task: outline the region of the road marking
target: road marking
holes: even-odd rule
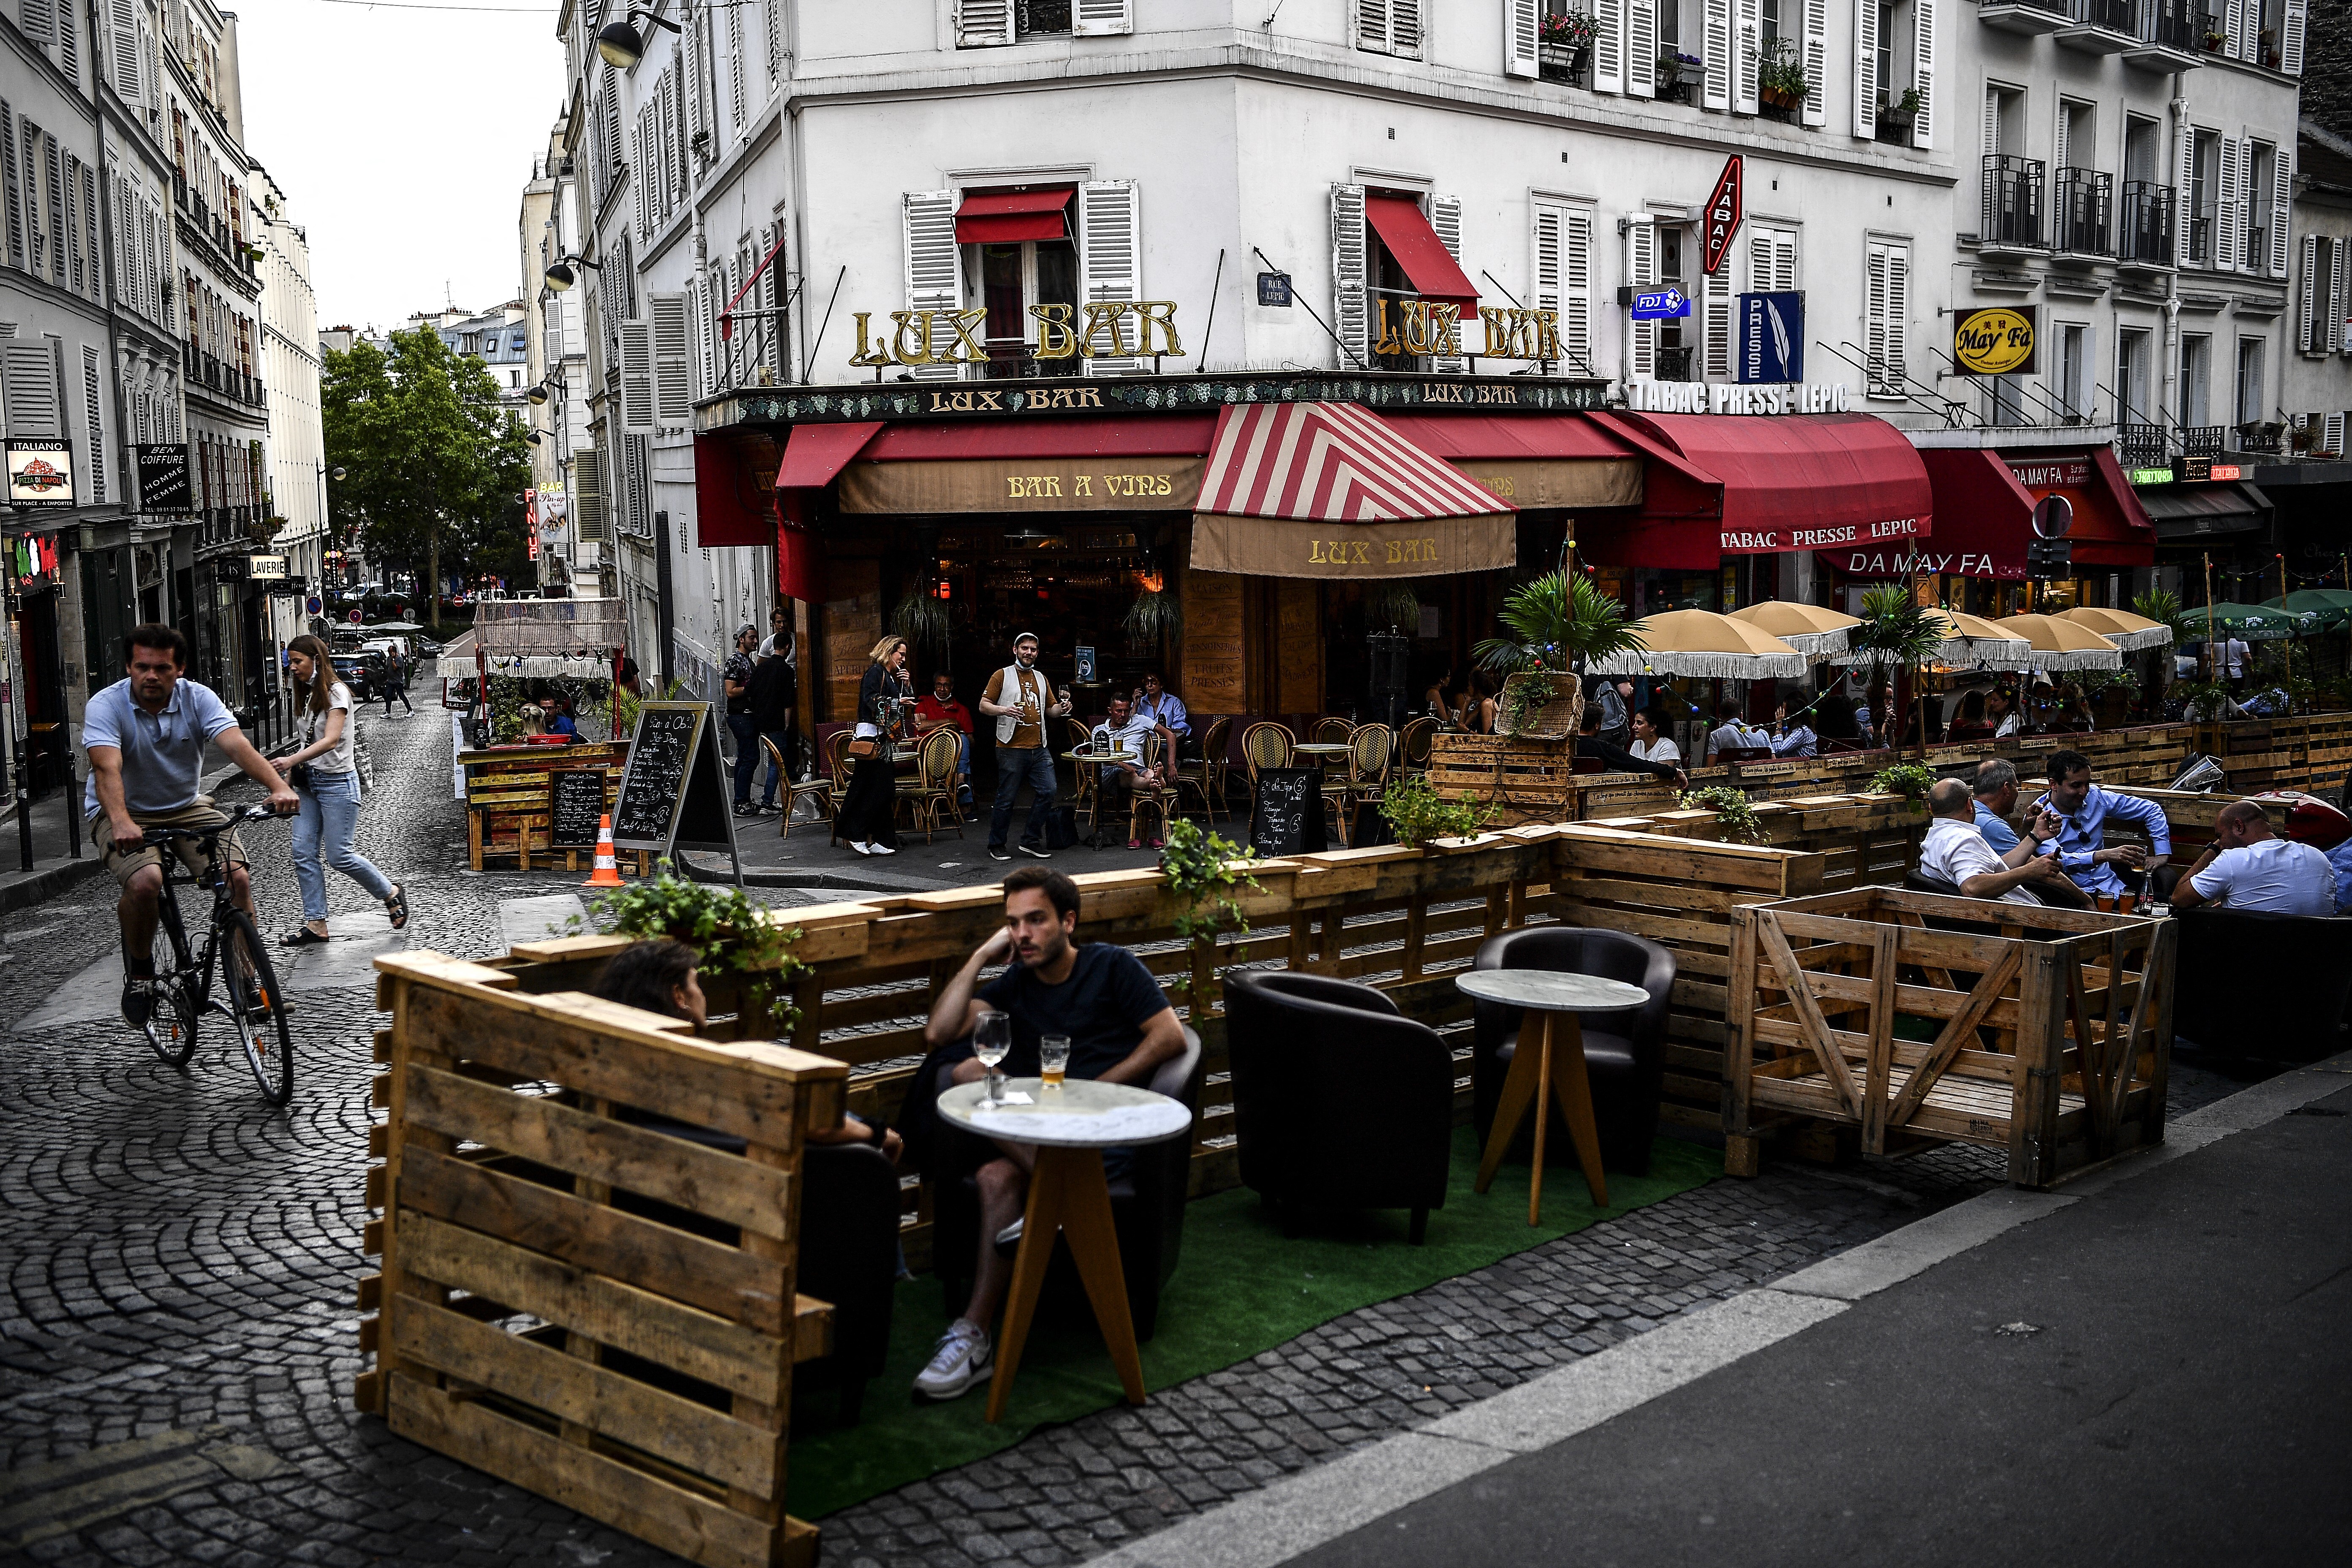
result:
[[[223,1479],[257,1480],[281,1473],[289,1467],[264,1450],[223,1440],[221,1426],[194,1431],[170,1431],[111,1445],[0,1476],[0,1550],[16,1551]]]

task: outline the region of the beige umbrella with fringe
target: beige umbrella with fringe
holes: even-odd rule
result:
[[[1732,619],[1754,626],[1800,651],[1815,656],[1832,655],[1847,651],[1851,628],[1861,624],[1859,618],[1826,607],[1801,603],[1773,600],[1755,604],[1729,613]]]
[[[2060,613],[2055,618],[2082,626],[2107,638],[2116,647],[2127,653],[2168,644],[2175,640],[2171,628],[2159,622],[2118,609],[2080,606]]]
[[[1992,624],[2002,629],[2026,637],[2032,650],[2031,663],[2035,668],[2053,671],[2119,668],[2124,661],[2121,650],[2105,637],[2084,626],[2058,616],[2025,614],[2005,617]]]
[[[1660,612],[1632,624],[1644,645],[1642,648],[1594,659],[1587,667],[1591,673],[1608,675],[1643,674],[1706,679],[1794,679],[1805,675],[1811,657],[1750,623],[1699,609]]]

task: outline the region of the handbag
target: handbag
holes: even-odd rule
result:
[[[871,760],[882,755],[883,739],[877,736],[855,737],[846,749],[848,757],[858,760]]]

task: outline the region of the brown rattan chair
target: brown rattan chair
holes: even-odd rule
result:
[[[1354,726],[1348,720],[1336,716],[1328,716],[1318,721],[1312,731],[1312,742],[1318,744],[1345,744],[1350,740]]]
[[[1429,765],[1433,740],[1438,731],[1437,721],[1430,716],[1425,715],[1410,720],[1399,732],[1394,751],[1396,770],[1405,776],[1416,776],[1426,772]]]
[[[823,747],[824,773],[826,781],[829,805],[828,816],[832,826],[831,838],[837,842],[837,830],[842,806],[846,795],[854,769],[848,748],[854,737],[854,727],[845,726],[830,734]]]
[[[1263,769],[1289,767],[1295,764],[1295,738],[1287,727],[1275,721],[1258,721],[1245,730],[1241,742],[1251,797],[1255,800],[1258,773]]]
[[[1129,791],[1129,838],[1131,842],[1142,838],[1139,824],[1148,813],[1158,828],[1155,837],[1165,838],[1168,815],[1168,797],[1177,789],[1174,781],[1169,780],[1155,787],[1138,784]],[[1143,739],[1141,766],[1146,771],[1160,764],[1167,756],[1167,742],[1164,736],[1154,733]]]
[[[1203,736],[1201,761],[1177,763],[1175,772],[1180,811],[1184,795],[1188,791],[1200,796],[1204,813],[1213,821],[1220,811],[1226,810],[1225,791],[1228,765],[1225,756],[1231,723],[1230,717],[1221,716],[1212,721]]]
[[[959,731],[950,726],[932,731],[915,746],[916,773],[898,781],[898,802],[910,806],[913,825],[925,830],[928,843],[933,841],[942,807],[953,817],[960,839],[963,835],[962,814],[956,809],[957,765],[960,751]]]
[[[807,781],[793,782],[774,740],[763,734],[761,741],[770,764],[778,772],[784,784],[785,795],[779,837],[788,837],[792,820],[799,800],[804,796],[816,800],[826,817],[831,817],[834,805],[832,781],[821,775],[814,775]]]
[[[1350,761],[1350,794],[1354,799],[1378,801],[1384,792],[1392,771],[1395,756],[1395,732],[1383,724],[1369,723],[1359,727],[1352,738],[1353,752]]]

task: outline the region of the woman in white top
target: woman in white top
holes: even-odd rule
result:
[[[328,648],[318,637],[304,635],[291,640],[287,659],[305,727],[305,744],[291,754],[271,759],[271,765],[295,787],[300,803],[292,835],[292,854],[303,903],[304,925],[283,939],[288,946],[301,946],[329,941],[326,866],[345,873],[386,906],[394,930],[404,929],[409,916],[404,891],[354,849],[354,841],[361,795],[356,763],[353,700],[349,688],[335,679]]]
[[[1664,734],[1665,716],[1662,708],[1654,706],[1636,711],[1632,720],[1633,744],[1629,749],[1633,756],[1644,762],[1671,764],[1679,763],[1682,759],[1677,744]]]

